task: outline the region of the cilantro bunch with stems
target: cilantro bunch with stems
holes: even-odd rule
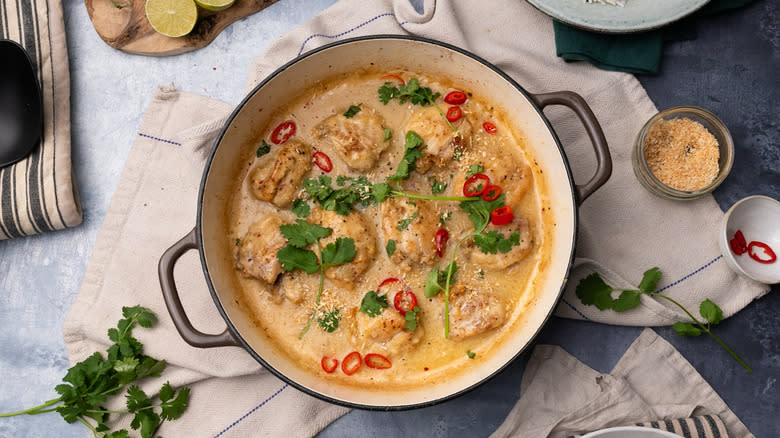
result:
[[[188,407],[190,390],[186,387],[176,390],[168,383],[163,384],[158,395],[160,402],[156,404],[138,386],[130,384],[146,377],[159,377],[166,366],[165,360],[157,360],[143,354],[143,345],[132,336],[132,329],[137,325],[149,329],[157,322],[157,318],[149,309],[139,306],[121,308],[124,318],[119,321],[116,328],[108,329],[108,337],[114,343],[108,348],[105,359],[99,351],[71,367],[55,390],[60,396],[35,407],[15,412],[0,414],[0,418],[26,414],[31,415],[58,412],[68,424],[78,421],[90,429],[95,437],[106,438],[129,438],[129,432],[123,429],[112,432],[106,424],[111,414],[129,413],[134,415],[131,424],[132,429],[138,430],[143,438],[153,438],[164,421],[178,419]],[[119,394],[126,387],[126,410],[108,410],[101,406],[112,396]]]
[[[699,312],[704,321],[700,320],[681,304],[672,298],[656,291],[657,284],[661,278],[662,274],[659,268],[655,267],[644,272],[643,277],[637,289],[620,289],[607,285],[598,273],[592,273],[578,282],[575,292],[577,296],[583,304],[596,306],[600,310],[612,310],[616,312],[622,312],[638,307],[640,303],[640,296],[645,295],[659,298],[670,302],[682,310],[693,322],[676,322],[672,328],[681,336],[698,336],[705,332],[719,344],[741,365],[751,373],[753,369],[722,340],[712,332],[712,326],[717,325],[723,318],[722,309],[709,299],[704,300],[699,307]],[[613,298],[612,292],[621,292],[617,298]]]
[[[297,219],[295,224],[280,225],[280,231],[287,240],[287,244],[277,252],[277,258],[284,270],[289,272],[299,268],[309,274],[319,272],[319,284],[313,310],[298,339],[303,339],[310,328],[312,322],[317,315],[324,286],[325,271],[331,267],[350,262],[357,256],[353,238],[340,237],[323,247],[320,240],[331,235],[333,229],[309,223],[302,219]],[[320,324],[325,331],[332,332],[338,328],[339,314],[336,309],[320,318]],[[316,245],[317,253],[306,248],[311,245]]]
[[[406,84],[395,86],[390,82],[385,82],[378,90],[379,100],[386,105],[396,98],[401,105],[409,101],[413,104],[422,106],[431,105],[435,107],[452,131],[459,135],[457,128],[449,121],[440,106],[436,103],[436,99],[441,95],[437,92],[433,92],[430,87],[421,87],[417,78],[410,78]]]

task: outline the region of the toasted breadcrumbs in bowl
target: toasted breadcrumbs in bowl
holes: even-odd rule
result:
[[[661,111],[648,120],[639,133],[635,142],[632,155],[633,168],[638,180],[643,186],[656,195],[669,199],[681,200],[698,198],[711,192],[724,180],[730,171],[734,160],[734,148],[731,136],[725,124],[714,114],[702,108],[689,106],[678,106]]]

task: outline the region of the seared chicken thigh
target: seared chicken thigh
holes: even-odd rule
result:
[[[382,152],[389,146],[390,142],[385,141],[385,137],[382,118],[375,110],[363,104],[360,111],[353,116],[348,118],[341,113],[330,116],[315,127],[314,135],[317,141],[317,145],[329,150],[334,150],[343,161],[353,170],[363,171],[371,169]]]
[[[437,216],[431,202],[423,200],[414,200],[415,204],[410,204],[408,199],[401,198],[390,198],[379,204],[382,216],[382,227],[386,241],[394,240],[397,248],[390,257],[392,261],[405,269],[410,269],[410,261],[422,264],[428,264],[435,260],[436,252],[434,237],[439,225]]]
[[[286,239],[281,235],[280,226],[284,223],[278,215],[272,213],[268,213],[250,226],[245,236],[240,239],[236,256],[236,265],[244,275],[263,280],[270,284],[275,282],[282,269],[276,255],[279,249],[286,245]]]
[[[384,309],[379,315],[372,317],[365,313],[358,312],[356,316],[357,324],[357,333],[361,346],[367,351],[384,353],[390,356],[395,355],[419,343],[424,333],[422,326],[418,324],[414,331],[405,330],[406,320],[396,309],[389,307]]]
[[[483,290],[479,291],[470,288],[459,283],[452,287],[450,294],[451,303],[450,316],[450,328],[449,337],[453,340],[459,340],[482,333],[502,325],[506,318],[506,309],[504,304],[495,296],[488,291]]]
[[[249,182],[252,193],[259,200],[270,202],[279,207],[283,208],[290,205],[300,187],[305,174],[310,170],[312,161],[312,151],[310,146],[297,138],[292,138],[285,143],[276,147],[278,151],[275,157],[268,157],[249,174]]]
[[[330,236],[321,240],[320,244],[324,247],[329,243],[334,242],[338,237],[353,238],[356,254],[351,262],[328,268],[325,272],[326,276],[339,286],[354,290],[355,283],[359,278],[372,264],[376,257],[376,233],[373,225],[365,216],[355,211],[345,216],[333,211],[318,209],[313,210],[309,218],[310,222],[333,230]]]
[[[451,129],[446,120],[435,107],[429,106],[413,112],[405,127],[404,132],[413,131],[423,139],[424,146],[421,150],[423,157],[418,159],[416,163],[416,170],[420,173],[425,173],[433,166],[440,167],[451,163],[456,150],[464,150],[470,143],[472,128],[467,118],[463,117],[452,125],[457,129],[457,133]]]

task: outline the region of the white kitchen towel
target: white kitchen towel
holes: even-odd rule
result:
[[[599,118],[612,148],[615,170],[611,180],[582,205],[576,275],[598,268],[613,285],[637,284],[645,268],[659,265],[666,276],[661,284],[672,296],[695,308],[705,295],[719,304],[729,316],[766,291],[766,287],[740,279],[729,270],[718,255],[715,233],[722,213],[712,197],[682,204],[655,198],[640,187],[630,170],[630,145],[635,134],[656,109],[640,85],[632,75],[600,71],[587,64],[567,64],[555,56],[551,20],[520,0],[498,0],[475,7],[469,0],[426,2],[422,15],[404,0],[343,0],[274,43],[265,55],[257,59],[250,73],[249,88],[287,61],[327,42],[368,34],[411,34],[442,40],[472,51],[501,67],[533,93],[570,89],[584,96]],[[161,322],[152,330],[139,330],[138,335],[150,356],[166,359],[171,366],[164,377],[176,385],[192,385],[192,403],[186,416],[163,427],[174,436],[212,436],[311,435],[347,410],[302,395],[263,370],[241,348],[229,347],[204,350],[189,347],[178,335],[163,305],[156,273],[160,254],[194,227],[198,187],[204,159],[232,107],[227,104],[162,88],[150,104],[103,224],[80,291],[63,329],[70,360],[75,362],[107,346],[106,330],[119,320],[122,305],[143,304],[156,312]],[[225,327],[209,295],[197,256],[192,250],[178,261],[175,272],[184,305],[195,327],[215,334]],[[637,310],[622,314],[592,311],[577,304],[571,284],[557,313],[616,324],[654,325],[669,324],[683,316],[661,303],[646,299]],[[594,167],[591,149],[577,119],[567,111],[552,107],[546,111],[566,148],[577,181],[585,181]]]
[[[0,39],[9,39],[17,42],[23,46],[31,59],[41,91],[43,110],[43,128],[39,144],[26,158],[12,165],[0,168],[0,240],[32,235],[79,225],[82,221],[82,212],[71,164],[70,87],[66,38],[61,0],[53,0],[32,2],[28,0],[0,0]]]
[[[491,438],[525,437],[550,438],[563,438],[605,428],[630,425],[640,422],[683,419],[672,432],[685,436],[685,429],[694,429],[701,416],[709,415],[719,417],[710,424],[719,433],[706,436],[725,436],[720,428],[724,424],[730,438],[749,438],[754,436],[686,359],[670,344],[650,329],[645,329],[624,354],[610,374],[601,374],[579,361],[558,346],[540,345],[535,348],[523,374],[520,399],[499,428],[492,434]]]

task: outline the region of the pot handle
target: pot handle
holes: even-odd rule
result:
[[[174,324],[180,335],[188,344],[200,348],[207,348],[225,346],[242,346],[227,327],[221,334],[207,334],[195,329],[186,314],[181,302],[175,283],[173,273],[174,267],[179,258],[187,251],[198,248],[197,232],[195,228],[164,252],[160,259],[158,266],[158,273],[164,301]]]
[[[535,103],[542,109],[549,105],[563,105],[571,109],[578,117],[582,123],[590,139],[596,155],[596,171],[589,181],[581,185],[576,185],[577,193],[577,202],[580,206],[583,201],[604,184],[610,177],[612,170],[612,162],[607,142],[601,127],[593,112],[581,96],[571,91],[554,92],[531,95]]]

